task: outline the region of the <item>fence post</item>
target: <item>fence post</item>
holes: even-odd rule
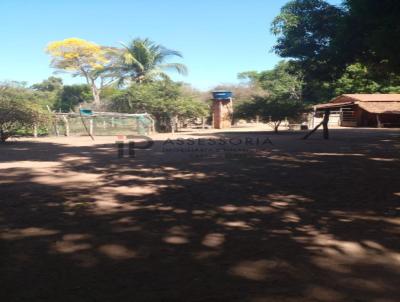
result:
[[[55,122],[54,126],[55,124],[54,128],[55,127],[56,136],[58,137],[59,135],[58,120],[59,119],[56,119]]]
[[[89,123],[89,133],[92,137],[93,135],[93,118],[90,118]]]
[[[65,136],[67,136],[67,138],[70,134],[69,122],[67,116],[63,116],[64,123],[65,127]]]
[[[33,137],[36,138],[38,137],[38,132],[37,125],[36,122],[33,126]]]

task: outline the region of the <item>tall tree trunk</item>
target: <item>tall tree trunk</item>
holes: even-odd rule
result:
[[[98,106],[99,105],[101,104],[100,95],[100,88],[99,90],[93,80],[92,82],[92,86],[91,84],[93,99],[93,103]]]
[[[93,100],[94,105],[100,105],[101,101],[100,99],[100,95],[101,89],[103,87],[98,88],[95,81],[95,78],[93,78],[83,69],[81,69],[86,79],[87,83],[91,88],[92,92]]]

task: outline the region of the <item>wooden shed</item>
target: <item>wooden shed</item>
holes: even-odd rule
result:
[[[328,109],[338,117],[338,125],[346,127],[400,127],[400,94],[343,94],[333,99],[328,103],[314,106],[314,112],[317,114]]]

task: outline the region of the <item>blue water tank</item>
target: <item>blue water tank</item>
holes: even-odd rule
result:
[[[228,91],[214,91],[213,93],[212,91],[213,99],[216,100],[223,100],[228,99],[232,97],[232,92]]]
[[[80,110],[80,114],[83,116],[89,116],[93,115],[93,111],[90,109],[78,109]]]

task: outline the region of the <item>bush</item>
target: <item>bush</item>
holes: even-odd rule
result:
[[[166,80],[164,81],[158,81],[140,84],[134,84],[126,90],[115,95],[110,101],[111,110],[119,112],[130,113],[148,113],[154,116],[156,122],[156,126],[159,131],[173,131],[179,121],[199,117],[204,117],[210,114],[207,104],[190,96],[185,94],[180,84]]]
[[[19,87],[14,87],[6,85],[0,85],[0,141],[4,142],[11,136],[16,134],[22,130],[26,130],[28,128],[33,128],[34,125],[40,125],[46,123],[47,119],[47,115],[43,109],[34,100],[34,95],[29,90]]]

